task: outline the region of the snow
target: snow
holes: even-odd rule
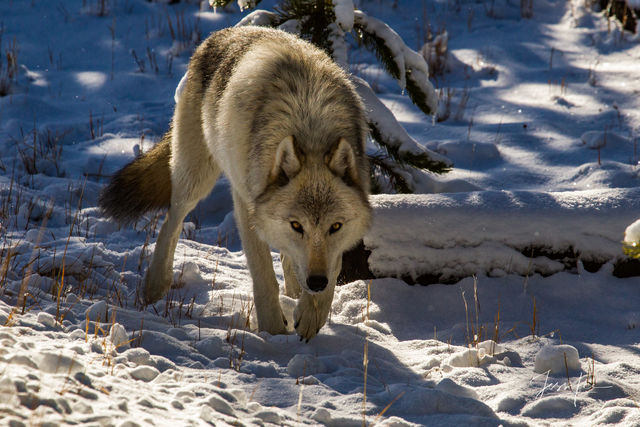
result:
[[[335,21],[344,32],[348,32],[352,30],[354,21],[354,7],[353,0],[332,0],[334,7],[335,17],[336,15],[336,21]]]
[[[462,192],[436,195],[419,195],[409,198],[393,195],[377,196],[374,201],[375,215],[372,230],[364,237],[365,246],[372,252],[369,258],[369,268],[378,276],[410,276],[414,279],[425,273],[440,276],[441,280],[456,279],[476,274],[501,275],[513,273],[524,275],[538,273],[546,275],[562,271],[567,267],[560,261],[548,256],[539,256],[532,259],[529,254],[540,249],[557,254],[567,253],[583,262],[613,263],[624,258],[620,244],[625,226],[635,219],[640,208],[640,190],[636,188],[624,189],[590,190],[575,192],[491,191]]]
[[[640,218],[626,228],[624,234],[624,241],[634,246],[640,244]]]
[[[227,8],[213,13],[192,2],[107,2],[103,17],[98,3],[75,0],[61,4],[46,2],[0,2],[3,32],[0,59],[15,38],[19,72],[8,96],[0,98],[0,425],[169,425],[363,425],[411,426],[416,425],[640,425],[640,373],[640,300],[638,276],[619,277],[620,266],[630,262],[622,249],[640,240],[639,152],[638,39],[581,2],[536,1],[531,19],[522,19],[517,2],[443,4],[435,1],[335,1],[342,25],[349,22],[349,4],[388,24],[413,51],[426,46],[428,29],[447,33],[448,71],[430,80],[442,92],[440,110],[451,109],[448,119],[435,124],[409,101],[372,55],[347,36],[342,60],[349,63],[359,92],[382,119],[378,127],[401,142],[401,149],[452,159],[455,168],[445,175],[411,174],[418,195],[374,195],[374,225],[365,239],[370,270],[381,278],[338,285],[327,325],[307,344],[293,334],[274,336],[252,330],[251,281],[234,222],[228,181],[223,179],[186,220],[173,267],[177,285],[166,299],[146,308],[139,306],[139,290],[162,217],[149,214],[132,227],[121,227],[101,217],[95,204],[106,177],[159,140],[168,126],[197,31],[202,34],[239,23],[267,24],[273,15]],[[295,301],[282,295],[283,310],[291,326]],[[279,254],[273,253],[275,272],[283,283]],[[384,117],[393,112],[403,127],[392,127]],[[412,287],[399,278],[434,285]],[[146,64],[142,73],[131,52]],[[275,1],[263,0],[259,5],[268,9]],[[176,32],[179,19],[187,30]]]
[[[541,374],[548,373],[552,375],[562,374],[566,372],[570,373],[574,373],[581,370],[581,366],[579,358],[579,352],[575,347],[568,345],[546,345],[539,350],[535,357],[535,361],[534,372]]]
[[[626,138],[615,133],[609,133],[601,131],[589,131],[584,133],[581,137],[581,139],[585,145],[589,148],[594,149],[598,149],[603,148],[607,146],[630,146],[630,141]]]

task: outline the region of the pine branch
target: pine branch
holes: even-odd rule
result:
[[[335,22],[335,17],[331,0],[283,0],[280,6],[274,7],[275,12],[281,17],[280,22],[283,23],[290,20],[296,20],[299,22],[300,36],[306,40],[325,50],[328,54],[332,55],[332,43],[329,39],[331,33],[329,27],[330,23]]]
[[[370,134],[377,144],[387,152],[390,158],[402,165],[409,165],[421,169],[425,169],[438,174],[449,172],[451,169],[451,165],[441,161],[435,160],[430,157],[428,152],[415,153],[407,151],[401,151],[400,148],[402,144],[400,141],[389,140],[383,136],[380,130],[375,123],[369,122]]]
[[[429,115],[436,113],[436,107],[429,103],[429,100],[424,90],[420,87],[418,82],[413,78],[413,73],[409,69],[406,74],[406,89],[409,96],[412,102],[426,114]]]
[[[354,14],[354,28],[359,39],[367,49],[372,50],[384,67],[399,83],[402,90],[406,89],[411,99],[424,113],[429,115],[435,113],[437,102],[435,91],[428,79],[428,66],[421,55],[406,46],[401,37],[386,24],[380,20],[368,16],[360,10],[356,10]]]
[[[349,77],[354,85],[358,94],[366,106],[367,116],[371,135],[375,142],[383,149],[388,152],[389,156],[401,163],[438,173],[443,173],[451,170],[451,162],[445,157],[427,150],[416,142],[397,121],[392,113],[378,98],[367,83],[358,76],[353,75]]]
[[[414,188],[398,169],[398,165],[391,162],[389,157],[382,154],[377,153],[375,154],[369,154],[368,156],[370,164],[371,184],[371,190],[373,194],[379,193],[383,190],[378,180],[376,173],[378,173],[385,177],[388,181],[390,186],[400,194],[410,194],[414,192]]]
[[[401,79],[400,71],[398,65],[394,59],[392,52],[383,39],[365,30],[363,26],[355,22],[354,29],[359,41],[369,50],[373,51],[377,58],[389,74],[397,80]]]

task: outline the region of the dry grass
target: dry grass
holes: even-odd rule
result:
[[[21,127],[20,132],[20,137],[14,141],[24,169],[27,174],[34,175],[41,173],[46,175],[60,177],[64,176],[64,171],[61,167],[60,160],[61,162],[63,151],[63,143],[68,131],[63,132],[46,129],[43,131],[39,131],[34,120],[33,129],[26,133]]]
[[[451,118],[453,110],[454,100],[457,94],[457,90],[454,88],[447,88],[438,90],[438,101],[439,105],[435,117],[436,122],[443,122],[448,120]],[[453,118],[458,121],[463,120],[468,103],[471,94],[469,88],[465,87],[460,94],[456,110]],[[469,135],[473,120],[472,118],[469,125]]]
[[[0,24],[0,97],[6,96],[10,94],[15,83],[18,73],[18,46],[15,38],[11,41],[3,51],[3,36],[5,28],[4,25]]]
[[[192,21],[185,19],[185,10],[174,9],[173,15],[167,10],[165,10],[167,26],[172,40],[176,45],[175,53],[178,55],[183,52],[192,50],[194,46],[197,46],[202,40],[202,31],[200,28],[200,21],[198,16]]]
[[[471,320],[471,324],[469,321],[470,316],[468,304],[466,299],[465,292],[461,290],[462,299],[465,307],[466,329],[466,338],[465,336],[466,343],[469,348],[473,347],[477,347],[478,344],[486,340],[487,328],[485,325],[480,324],[480,304],[478,292],[478,281],[475,275],[473,277],[474,285],[473,289],[474,293],[474,314]],[[494,326],[494,337],[499,333],[499,311]]]

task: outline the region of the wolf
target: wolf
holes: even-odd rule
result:
[[[329,313],[344,252],[355,246],[362,238],[372,221],[369,200],[369,167],[365,146],[368,130],[364,107],[347,75],[325,52],[303,40],[280,30],[257,27],[233,27],[213,33],[196,50],[191,58],[179,92],[170,129],[153,149],[138,157],[115,174],[100,196],[99,205],[105,214],[121,223],[130,223],[147,211],[168,208],[144,282],[143,297],[147,304],[157,301],[168,292],[173,276],[173,257],[184,219],[200,200],[209,194],[221,173],[225,174],[231,185],[235,218],[253,282],[253,294],[259,329],[273,335],[287,333],[287,322],[279,302],[279,286],[273,269],[270,247],[280,251],[287,295],[298,299],[294,314],[294,327],[302,340],[314,337],[325,323]]]

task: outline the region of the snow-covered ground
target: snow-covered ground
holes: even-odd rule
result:
[[[122,228],[101,217],[95,202],[108,176],[158,139],[168,127],[173,107],[173,94],[195,44],[210,32],[236,23],[246,15],[233,7],[214,13],[196,1],[173,4],[135,0],[0,1],[0,90],[9,58],[17,57],[18,72],[9,94],[0,100],[0,425],[64,424],[121,425],[300,425],[567,425],[640,425],[640,278],[620,273],[639,270],[623,254],[622,241],[638,235],[636,227],[626,228],[639,218],[640,41],[579,1],[533,1],[531,18],[523,19],[519,1],[359,1],[355,5],[390,24],[412,49],[421,50],[427,33],[447,30],[449,57],[440,64],[447,72],[431,77],[441,96],[436,125],[413,105],[370,53],[352,43],[348,57],[352,72],[367,81],[415,139],[453,161],[456,167],[445,176],[417,175],[417,186],[422,196],[372,196],[376,218],[364,244],[370,249],[369,268],[376,275],[440,282],[429,286],[412,286],[392,277],[353,282],[337,288],[329,323],[307,345],[291,335],[272,336],[251,330],[251,283],[232,218],[228,184],[223,180],[187,219],[173,265],[178,286],[165,300],[143,310],[135,301],[162,216],[148,216],[133,227]],[[285,314],[291,317],[295,301],[282,297]],[[273,254],[279,280],[283,280],[278,254]]]

